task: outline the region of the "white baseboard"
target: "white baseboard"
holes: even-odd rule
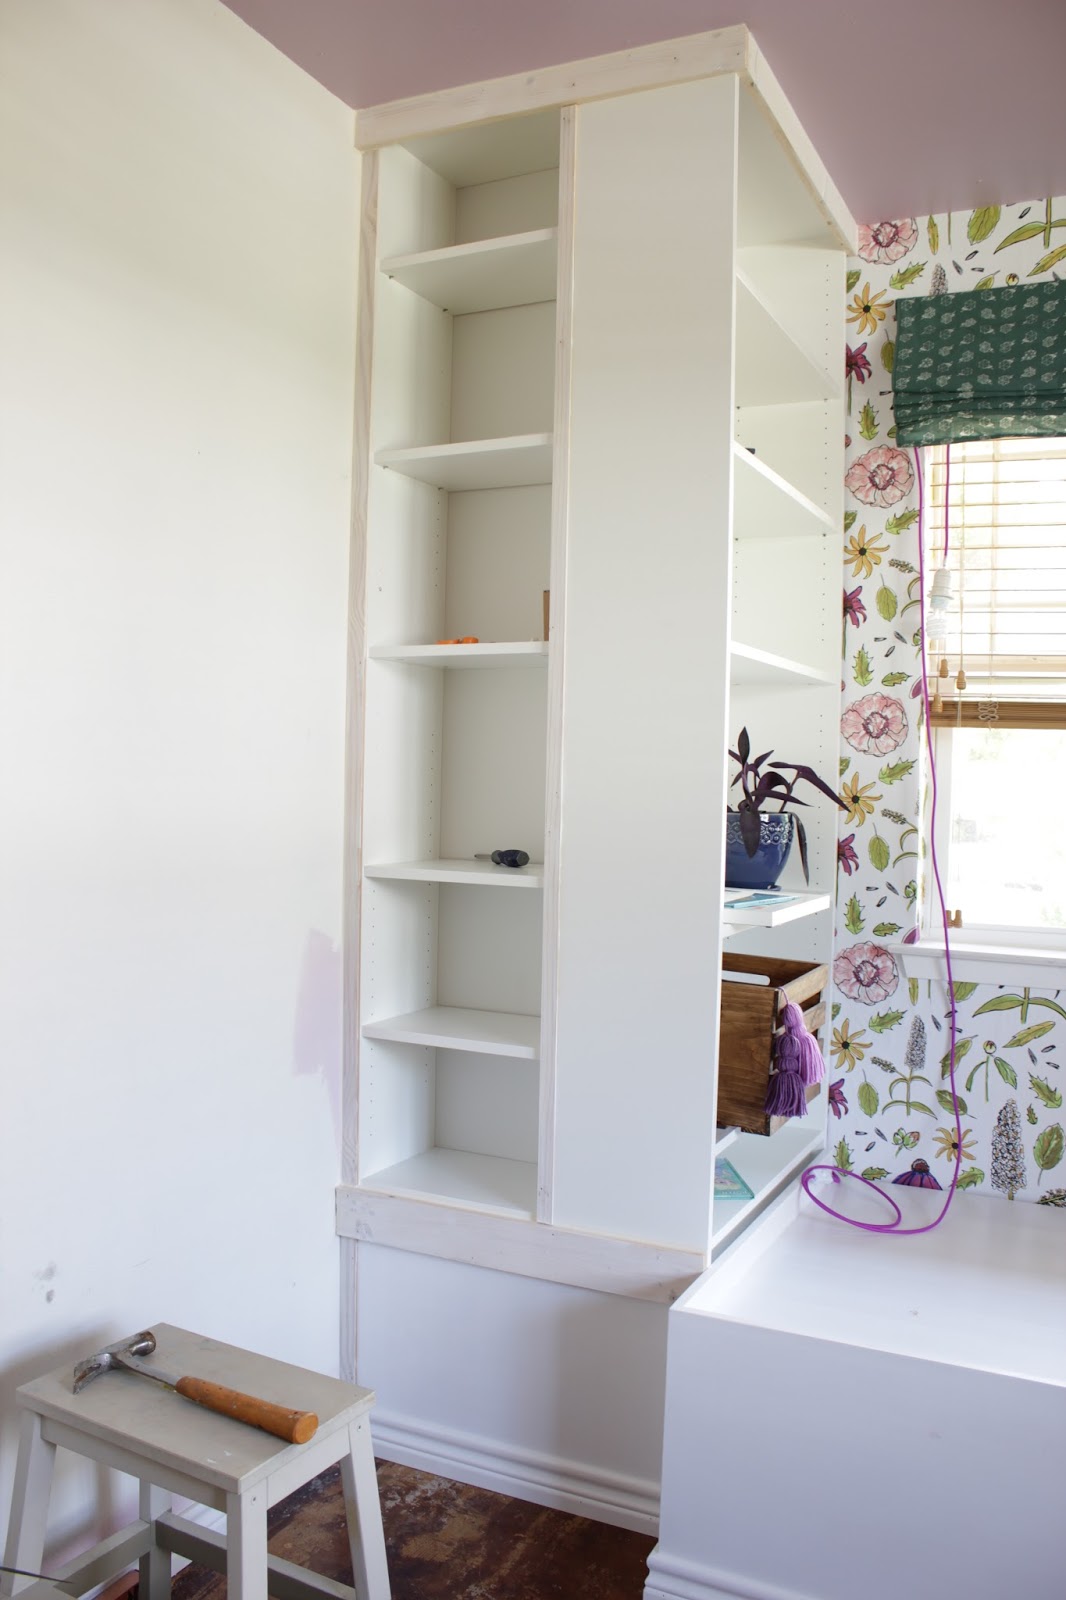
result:
[[[761,1583],[738,1574],[727,1573],[680,1558],[672,1558],[657,1546],[648,1559],[649,1576],[642,1600],[818,1600],[815,1596],[774,1584]]]
[[[659,1484],[583,1464],[503,1445],[499,1441],[422,1422],[376,1409],[371,1418],[375,1454],[389,1461],[619,1527],[654,1535],[658,1532]]]

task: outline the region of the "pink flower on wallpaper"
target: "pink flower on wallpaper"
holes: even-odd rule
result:
[[[829,1106],[834,1116],[839,1119],[848,1112],[848,1103],[843,1089],[844,1079],[842,1077],[830,1083],[828,1092]]]
[[[881,221],[873,225],[860,224],[858,228],[858,253],[863,260],[882,264],[895,263],[915,247],[918,237],[918,232],[914,218]]]
[[[908,732],[908,720],[901,700],[876,692],[846,707],[841,717],[841,732],[846,741],[860,753],[884,755],[898,748],[904,741]]]
[[[867,1005],[880,1004],[896,990],[898,983],[898,968],[892,956],[884,947],[866,942],[853,945],[841,951],[834,960],[833,969],[834,984],[849,998]]]
[[[859,860],[854,847],[855,833],[853,832],[837,841],[838,865],[843,867],[846,875],[850,876],[859,866]]]
[[[914,482],[913,473],[908,456],[904,451],[888,446],[878,446],[858,458],[849,469],[845,477],[845,484],[853,496],[864,504],[885,507],[898,503],[912,490]]]

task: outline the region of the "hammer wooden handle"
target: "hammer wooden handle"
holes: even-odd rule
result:
[[[314,1434],[318,1425],[317,1414],[283,1407],[206,1380],[184,1375],[173,1386],[182,1396],[206,1408],[268,1432],[291,1443],[306,1443]]]

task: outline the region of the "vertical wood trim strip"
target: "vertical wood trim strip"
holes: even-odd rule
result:
[[[574,212],[576,181],[576,107],[568,106],[561,111],[556,333],[550,568],[550,610],[547,718],[544,891],[543,917],[537,1221],[552,1222],[555,1151],[557,982],[559,931],[559,833],[561,817],[561,756],[564,686],[565,597],[567,529],[568,525]]]
[[[367,525],[370,460],[370,416],[377,238],[378,156],[373,152],[362,156],[358,274],[356,293],[356,363],[353,432],[353,485],[349,569],[349,606],[347,644],[347,692],[342,937],[342,1180],[346,1185],[358,1183],[360,963],[365,706]],[[340,1371],[348,1378],[356,1371],[355,1297],[357,1272],[357,1244],[345,1240],[340,1247]]]

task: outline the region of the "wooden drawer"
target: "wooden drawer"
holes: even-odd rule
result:
[[[781,1029],[780,1016],[789,1001],[802,1009],[808,1030],[816,1034],[827,1018],[822,996],[828,981],[828,966],[798,961],[724,954],[722,958],[723,975],[735,972],[767,977],[769,985],[723,981],[719,1044],[718,1124],[768,1136],[790,1119],[767,1116],[765,1104],[772,1071],[773,1038]],[[818,1094],[818,1085],[807,1089],[808,1101]]]

